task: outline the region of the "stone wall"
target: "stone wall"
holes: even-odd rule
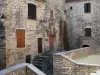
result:
[[[52,5],[50,4],[46,1],[46,2],[43,1],[39,2],[35,0],[15,0],[13,1],[7,0],[3,2],[5,3],[4,4],[3,13],[5,17],[4,21],[5,31],[5,53],[4,51],[6,60],[5,63],[6,61],[6,67],[7,67],[17,64],[25,62],[26,58],[26,55],[31,55],[31,56],[33,60],[34,56],[38,55],[38,38],[42,38],[43,40],[42,39],[43,52],[47,50],[49,50],[49,35],[54,35],[54,50],[57,50],[59,47],[59,20],[60,20],[59,18],[58,11],[55,11],[55,9],[50,9],[49,10],[49,5]],[[16,31],[17,29],[21,29],[25,30],[25,47],[21,48],[17,48],[17,42]],[[33,20],[32,19],[28,19],[28,3],[32,3],[32,4],[36,5],[36,12],[37,12],[36,14],[37,18]],[[50,15],[50,11],[52,10],[53,12],[54,17],[51,18],[53,18],[51,21]],[[53,22],[52,23],[52,24],[49,23]],[[52,7],[54,8],[53,5]]]
[[[26,49],[30,47],[27,43],[27,32],[28,34],[26,25],[27,11],[26,13],[27,9],[26,10],[27,6],[27,2],[24,0],[19,0],[21,1],[17,0],[11,1],[10,0],[6,0],[4,3],[4,7],[3,11],[4,10],[3,12],[6,17],[4,24],[5,26],[5,31],[6,35],[5,33],[6,39],[6,67],[14,65],[20,63],[25,62],[25,58],[26,54],[29,54],[30,50],[31,49]],[[25,29],[25,38],[26,36],[25,40],[26,44],[25,42],[25,47],[23,48],[17,48],[16,35],[16,29]]]
[[[27,68],[26,74],[29,75],[38,75],[36,73],[31,70]]]
[[[83,46],[81,45],[89,45],[91,47],[99,47],[100,43],[99,40],[100,40],[98,35],[100,34],[98,29],[100,28],[99,25],[100,20],[99,22],[100,17],[99,19],[99,17],[96,17],[100,15],[98,12],[100,11],[99,9],[99,5],[98,4],[100,1],[96,0],[89,0],[87,1],[83,1],[79,2],[77,1],[71,2],[67,2],[65,6],[66,8],[65,7],[66,13],[67,18],[66,20],[68,25],[68,29],[69,43],[71,48],[72,46],[72,50],[74,48],[79,48]],[[86,3],[91,3],[91,12],[89,13],[84,13],[84,4]],[[91,32],[92,36],[87,38],[85,36],[85,28],[91,28]]]
[[[82,48],[69,51],[64,53],[65,55],[72,59],[76,59],[82,57],[94,54],[95,52],[95,50],[91,48],[87,48],[89,47],[85,48]]]
[[[5,5],[3,9],[3,12],[6,17],[4,24],[5,26],[5,31],[6,35],[5,33],[6,39],[6,65],[7,67],[17,64],[25,62],[26,58],[26,55],[31,55],[32,59],[38,54],[38,50],[37,46],[38,48],[37,43],[38,43],[37,38],[41,38],[42,37],[37,37],[38,35],[36,32],[36,28],[38,25],[38,21],[39,23],[38,17],[40,20],[40,17],[44,14],[39,14],[45,11],[43,10],[45,6],[45,4],[41,2],[37,2],[37,5],[35,0],[28,1],[24,0],[13,0],[15,1],[6,0],[4,3]],[[17,29],[24,29],[25,31],[25,47],[23,48],[17,48],[16,28]],[[28,19],[28,3],[31,3],[37,6],[37,12],[36,16],[37,14],[37,19],[31,20],[32,19]],[[39,32],[41,32],[40,30]],[[42,5],[39,5],[40,4]],[[43,11],[40,11],[41,10]]]
[[[82,49],[78,50],[80,49],[74,51],[70,51],[67,53],[68,52],[63,52],[55,54],[53,57],[53,71],[54,75],[90,75],[91,72],[95,72],[100,70],[100,65],[92,65],[88,64],[80,63],[75,62],[73,59],[78,58],[84,56],[86,56],[90,54],[91,56],[92,53],[96,53],[94,52],[96,51],[89,48],[85,48],[87,49]]]
[[[26,67],[21,68],[19,69],[6,74],[7,75],[37,75],[37,74],[28,68]]]
[[[22,67],[24,68],[21,68],[12,72],[11,72],[5,75],[26,75],[26,67]]]

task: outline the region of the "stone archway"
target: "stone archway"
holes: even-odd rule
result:
[[[83,49],[85,47],[91,47],[88,45],[82,45]]]

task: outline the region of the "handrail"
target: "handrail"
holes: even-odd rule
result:
[[[25,63],[21,63],[23,64],[19,64],[6,69],[0,71],[0,75],[5,75],[9,73],[19,69],[25,67],[29,68],[29,69],[37,75],[47,75],[41,71],[33,65],[31,64]]]

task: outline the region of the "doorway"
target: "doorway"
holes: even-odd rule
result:
[[[26,55],[26,63],[31,63],[31,55]]]
[[[38,53],[42,53],[42,38],[38,38]]]
[[[82,47],[84,48],[85,47],[91,47],[88,45],[83,45]]]
[[[49,35],[49,48],[51,51],[54,47],[54,35]]]

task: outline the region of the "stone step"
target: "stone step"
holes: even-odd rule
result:
[[[36,57],[33,61],[34,66],[35,66],[45,73],[47,73],[51,72],[47,70],[51,70],[53,67],[50,62],[51,59],[52,61],[51,55],[52,57],[53,52],[51,51],[43,53]],[[50,75],[52,75],[51,73]],[[48,75],[49,74],[47,74],[47,75]]]
[[[32,64],[35,66],[43,66],[40,64]]]
[[[35,61],[41,61],[42,62],[44,61],[43,59],[36,59]],[[34,61],[33,61],[34,62]]]
[[[43,64],[43,62],[35,61],[34,60],[33,64]]]
[[[34,60],[33,63],[43,62],[44,61],[38,60]]]
[[[40,56],[40,58],[47,58],[49,56]]]
[[[52,54],[44,54],[41,56],[50,56]]]
[[[44,61],[45,57],[44,56],[40,56],[36,59],[43,59]]]

